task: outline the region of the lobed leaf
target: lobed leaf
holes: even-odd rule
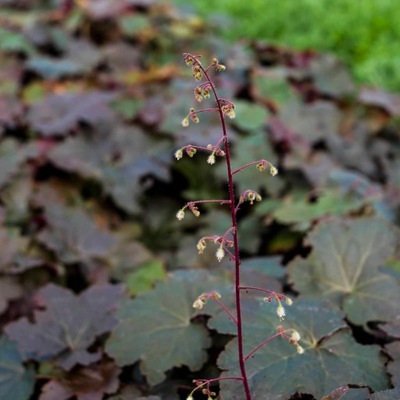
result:
[[[306,350],[302,355],[296,354],[296,348],[285,339],[278,338],[264,346],[247,361],[246,367],[254,400],[262,400],[266,398],[273,400],[288,398],[295,393],[308,393],[320,398],[340,386],[348,385],[369,386],[376,390],[386,389],[389,385],[385,369],[385,360],[377,346],[364,346],[357,343],[343,321],[344,314],[326,303],[319,301],[306,301],[298,300],[286,311],[287,316],[282,324],[284,329],[295,328],[301,335],[300,345]],[[279,324],[273,303],[267,304],[256,303],[252,298],[250,302],[246,301],[243,315],[247,316],[244,322],[245,354],[264,340],[276,332],[276,328]],[[235,339],[228,344],[218,360],[218,365],[224,371],[222,377],[239,375],[237,359],[237,344]],[[244,398],[243,388],[240,382],[228,380],[221,382],[221,399],[239,400]],[[213,321],[212,327],[218,327],[219,321]]]
[[[305,298],[319,298],[323,297],[330,300],[345,312],[350,321],[359,325],[365,325],[370,321],[389,321],[397,316],[400,299],[399,284],[388,275],[380,271],[379,267],[383,265],[387,258],[394,256],[398,252],[399,232],[395,227],[383,220],[376,218],[363,218],[356,220],[330,220],[322,222],[310,234],[307,239],[307,244],[312,245],[312,250],[307,259],[297,259],[291,263],[288,269],[290,279],[294,284],[294,288]]]
[[[24,400],[28,400],[33,392],[35,381],[35,376],[34,371],[30,368],[25,368],[22,363],[22,358],[14,343],[9,340],[6,336],[0,336],[0,398],[3,399]]]
[[[204,271],[185,271],[171,276],[171,278],[156,285],[154,290],[142,293],[134,299],[123,302],[117,314],[119,324],[113,331],[106,345],[106,352],[115,359],[118,365],[123,366],[132,364],[140,360],[141,369],[150,384],[154,385],[163,381],[165,377],[165,372],[174,367],[185,365],[192,370],[199,370],[207,359],[206,349],[212,344],[207,329],[202,325],[191,321],[196,313],[192,306],[195,299],[202,293],[214,289],[218,280],[212,277]]]
[[[68,290],[53,284],[49,284],[39,291],[38,297],[46,310],[35,312],[35,322],[31,323],[25,316],[17,321],[8,324],[5,330],[9,338],[16,341],[20,352],[28,358],[40,361],[50,358],[57,357],[57,364],[67,370],[72,369],[76,364],[87,365],[97,360],[102,356],[98,353],[92,353],[87,350],[97,337],[113,329],[116,323],[113,313],[116,306],[122,296],[122,285],[114,285],[92,286],[84,292],[78,296]]]

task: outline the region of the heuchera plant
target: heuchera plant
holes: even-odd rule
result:
[[[198,109],[190,108],[189,113],[182,121],[183,127],[188,127],[191,121],[199,124],[199,113],[215,112],[219,114],[221,129],[221,136],[216,144],[210,144],[206,147],[188,144],[179,149],[175,153],[176,160],[180,160],[185,153],[191,158],[200,150],[210,153],[206,161],[213,166],[218,156],[225,159],[228,182],[228,199],[197,200],[188,202],[177,212],[176,217],[181,221],[185,216],[185,211],[189,210],[197,217],[201,216],[197,205],[205,203],[216,203],[229,206],[231,215],[231,227],[223,234],[202,237],[197,244],[198,253],[202,254],[209,241],[217,246],[216,257],[219,262],[226,256],[233,262],[235,273],[235,300],[236,312],[232,313],[220,300],[221,296],[217,291],[202,294],[193,302],[193,307],[201,310],[209,299],[213,300],[224,310],[237,328],[238,358],[241,376],[234,376],[210,379],[199,379],[193,380],[196,386],[186,400],[193,400],[194,392],[199,391],[208,396],[208,400],[212,400],[217,394],[210,389],[212,384],[221,380],[234,380],[241,381],[246,395],[246,400],[252,400],[249,380],[246,374],[246,361],[250,358],[261,348],[276,337],[282,337],[288,339],[291,344],[295,345],[299,355],[305,351],[299,344],[300,336],[298,332],[293,329],[284,329],[279,326],[276,333],[263,341],[247,354],[244,354],[243,346],[244,340],[242,329],[243,325],[241,301],[241,294],[245,291],[255,291],[265,294],[264,302],[277,301],[276,313],[281,321],[285,315],[284,303],[291,306],[292,301],[289,297],[266,289],[252,286],[242,286],[240,279],[240,264],[239,244],[237,226],[237,214],[242,203],[249,201],[251,205],[256,201],[261,201],[261,196],[252,189],[245,190],[236,200],[235,195],[234,176],[247,168],[254,166],[260,171],[264,171],[268,168],[271,175],[275,176],[278,172],[277,168],[268,161],[263,159],[251,162],[236,169],[232,169],[228,132],[225,118],[235,118],[235,105],[229,100],[219,97],[210,73],[214,70],[218,72],[224,71],[226,67],[213,58],[211,64],[206,67],[201,64],[200,57],[184,52],[184,62],[192,68],[193,76],[197,82],[201,82],[194,90],[194,95],[198,103],[213,96],[216,105],[210,108]]]

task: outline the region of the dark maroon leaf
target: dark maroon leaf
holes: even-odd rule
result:
[[[67,374],[63,380],[51,380],[42,388],[42,392],[39,400],[67,400],[75,395],[78,400],[102,400],[105,394],[112,394],[117,391],[119,384],[118,375],[122,371],[111,362],[105,362],[101,364],[85,368],[81,368]]]
[[[0,228],[0,272],[5,273],[16,273],[21,272],[27,269],[39,266],[43,264],[43,260],[41,260],[35,255],[31,253],[32,245],[31,238],[21,236],[17,230],[7,230],[3,228]]]
[[[385,346],[386,351],[389,356],[390,356],[391,360],[388,364],[387,368],[389,373],[391,376],[391,381],[393,385],[393,386],[397,386],[400,387],[400,341],[395,341]]]
[[[37,239],[47,247],[56,253],[60,260],[65,263],[88,262],[104,257],[109,254],[115,244],[115,239],[111,233],[103,228],[81,209],[66,208],[59,205],[53,204],[46,208],[45,213],[45,218],[48,226],[38,235]]]
[[[400,96],[386,92],[381,90],[363,89],[359,95],[359,101],[365,104],[379,107],[383,109],[390,114],[394,116],[400,116]]]
[[[15,279],[8,277],[0,278],[0,315],[7,309],[8,302],[15,299],[19,298],[23,293],[22,287],[18,283]]]
[[[166,141],[156,141],[140,129],[126,126],[118,126],[111,137],[100,137],[94,140],[82,137],[69,138],[63,143],[55,148],[49,153],[49,157],[53,164],[64,170],[76,173],[84,177],[99,180],[103,185],[106,192],[112,196],[116,204],[125,210],[134,213],[139,211],[138,198],[143,189],[140,183],[141,178],[148,175],[156,177],[162,180],[169,180],[168,166],[172,158],[172,150]]]
[[[100,353],[91,353],[87,351],[88,347],[102,334],[110,331],[116,324],[113,314],[117,304],[122,297],[123,289],[121,285],[112,285],[92,286],[81,294],[77,296],[70,291],[50,283],[38,292],[37,301],[45,310],[35,311],[35,322],[31,323],[25,317],[8,325],[5,330],[9,337],[17,342],[19,350],[29,359],[42,360],[52,357],[57,357],[57,364],[69,371],[77,364],[88,365],[102,357]]]
[[[6,139],[0,143],[0,188],[7,184],[13,176],[17,174],[24,163],[28,160],[34,158],[38,155],[38,149],[34,142],[27,145],[21,145],[13,139]]]
[[[116,98],[115,94],[104,92],[89,92],[84,94],[72,93],[66,93],[58,95],[50,95],[42,102],[32,106],[27,115],[27,121],[31,124],[33,129],[45,136],[66,136],[72,129],[76,128],[79,122],[84,122],[91,125],[98,124],[103,124],[114,120],[115,116],[108,104]]]

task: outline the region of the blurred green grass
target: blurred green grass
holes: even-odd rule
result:
[[[400,91],[400,0],[364,0],[360,1],[348,0],[196,0],[189,4],[186,0],[172,0],[175,4],[194,9],[202,16],[208,19],[220,14],[227,14],[235,20],[226,27],[221,26],[221,33],[231,41],[243,38],[259,39],[297,49],[314,49],[320,51],[333,53],[343,60],[350,68],[356,80],[361,83],[381,87],[395,91]]]

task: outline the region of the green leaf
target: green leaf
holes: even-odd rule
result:
[[[391,361],[388,362],[387,369],[391,377],[391,381],[394,386],[400,387],[400,341],[395,341],[385,346],[386,353],[390,356]]]
[[[243,130],[250,131],[258,129],[266,125],[268,114],[265,108],[255,103],[251,103],[247,101],[241,100],[235,100],[234,104],[235,106],[236,117],[231,121],[234,125]]]
[[[352,322],[359,325],[364,325],[369,321],[389,321],[397,316],[400,299],[399,284],[387,274],[380,272],[379,267],[383,265],[386,259],[397,253],[399,238],[399,232],[394,226],[379,218],[365,218],[356,220],[330,220],[322,223],[308,236],[307,243],[314,248],[306,260],[297,258],[288,268],[290,279],[294,283],[294,287],[304,298],[326,298],[340,306]]]
[[[102,354],[89,352],[87,350],[97,337],[111,330],[117,322],[113,316],[115,307],[122,296],[122,285],[94,285],[78,296],[74,295],[71,291],[52,284],[50,284],[40,290],[38,300],[47,309],[35,312],[35,323],[30,322],[24,317],[7,325],[5,329],[8,336],[18,344],[18,348],[27,358],[31,358],[39,361],[51,357],[58,356],[58,365],[67,370],[72,369],[76,364],[87,365],[100,359]]]
[[[122,98],[117,100],[111,104],[112,109],[118,113],[124,118],[129,120],[130,119],[134,118],[136,115],[144,105],[144,101],[141,99]]]
[[[377,392],[372,395],[371,394],[370,400],[398,400],[400,397],[400,388],[398,387],[395,388],[390,390],[380,391],[382,392]]]
[[[15,344],[3,335],[0,339],[0,377],[1,375],[0,384],[0,398],[3,399],[24,400],[28,400],[32,394],[35,382],[34,374],[33,370],[29,368],[27,370],[22,363],[22,358],[17,349]]]
[[[319,195],[317,200],[311,203],[306,199],[295,201],[293,199],[289,199],[280,206],[277,210],[273,212],[273,215],[279,222],[289,224],[294,224],[294,228],[300,230],[307,230],[310,226],[312,222],[326,216],[339,216],[360,208],[366,202],[360,199],[356,199],[354,195],[349,194],[345,195],[339,191],[330,190],[326,190]]]
[[[149,18],[141,15],[128,15],[124,16],[118,20],[122,32],[127,36],[134,36],[146,29],[151,28],[151,24],[150,23]]]
[[[289,102],[295,95],[294,91],[288,81],[289,71],[285,68],[280,66],[275,68],[255,68],[252,77],[252,88],[255,93],[256,98],[266,102],[273,103],[279,106],[283,105]]]
[[[7,52],[18,52],[23,53],[27,55],[31,55],[35,52],[34,48],[24,35],[18,32],[13,31],[0,28],[0,50]]]
[[[357,343],[343,321],[344,314],[322,301],[295,301],[292,307],[287,307],[285,320],[280,324],[275,312],[276,306],[272,303],[258,302],[253,298],[245,300],[243,309],[244,321],[245,355],[265,339],[274,334],[278,325],[282,325],[284,329],[296,329],[301,335],[300,345],[305,349],[304,354],[297,354],[295,346],[291,345],[287,339],[278,337],[264,346],[247,361],[246,367],[254,400],[275,400],[288,398],[296,392],[309,393],[318,398],[330,393],[338,387],[346,385],[369,386],[376,390],[386,389],[389,384],[385,370],[385,359],[382,355],[378,346],[364,346]],[[237,360],[237,343],[235,338],[228,345],[217,361],[219,366],[223,371],[222,377],[233,376],[240,376]],[[226,380],[221,383],[221,399],[240,400],[245,398],[241,382]],[[211,327],[218,328],[221,320],[213,317]]]
[[[106,345],[106,352],[115,359],[119,366],[130,365],[141,359],[141,369],[151,385],[159,384],[165,377],[165,372],[173,367],[185,365],[192,370],[199,370],[207,359],[206,349],[210,346],[211,342],[206,328],[200,324],[191,321],[196,313],[192,306],[193,302],[201,293],[216,289],[217,279],[212,277],[204,271],[186,271],[176,274],[166,281],[157,284],[154,290],[142,293],[136,299],[125,301],[117,313],[119,324],[112,334]]]
[[[164,263],[160,260],[152,260],[141,266],[140,266],[138,270],[131,273],[126,277],[126,284],[130,295],[133,296],[145,291],[151,289],[155,282],[165,279],[167,275],[165,270]]]

